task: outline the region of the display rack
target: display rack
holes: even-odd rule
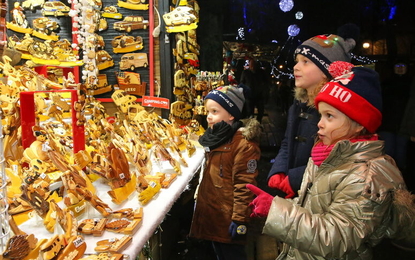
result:
[[[2,252],[5,250],[7,242],[10,236],[9,216],[8,213],[7,190],[7,180],[5,170],[5,161],[3,145],[3,129],[1,119],[0,121],[0,184],[1,182],[0,189],[0,249]],[[2,117],[2,113],[0,109],[0,118]]]

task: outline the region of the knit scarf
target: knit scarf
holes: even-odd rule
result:
[[[231,125],[223,121],[220,122],[215,124],[214,124],[212,128],[209,127],[199,139],[199,143],[204,147],[208,147],[211,151],[212,150],[229,141],[233,136],[236,131],[243,125],[241,121],[237,121],[235,122]]]
[[[319,142],[315,144],[316,145],[312,148],[311,155],[313,161],[316,166],[320,166],[322,163],[328,156],[332,150],[335,144],[328,145],[324,145],[323,142]],[[378,140],[378,136],[376,135],[371,135],[369,136],[361,136],[348,140],[353,143],[360,141],[371,141]]]

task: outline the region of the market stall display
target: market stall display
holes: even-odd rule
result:
[[[8,97],[8,103],[4,103],[6,136],[5,140],[13,152],[7,154],[6,170],[11,188],[8,198],[10,202],[10,212],[22,232],[35,235],[36,240],[27,255],[37,248],[46,260],[56,256],[61,260],[69,254],[76,260],[85,254],[93,254],[105,247],[135,257],[165,216],[169,209],[182,192],[201,164],[204,154],[203,149],[195,147],[193,128],[187,127],[183,129],[174,122],[170,122],[153,112],[148,112],[138,103],[134,97],[121,90],[114,91],[113,98],[121,113],[110,121],[103,106],[80,85],[75,89],[50,90],[47,84],[35,85],[39,80],[48,81],[42,76],[24,67],[16,69],[6,62],[0,64],[4,71],[9,70],[9,85],[0,82],[1,90],[0,98]],[[18,129],[15,124],[17,115],[23,119],[21,141],[16,134]],[[116,246],[101,241],[110,236],[120,241]],[[20,81],[30,76],[32,80]],[[97,226],[91,224],[92,219]]]
[[[193,97],[197,96],[192,84],[188,85],[187,77],[198,72],[198,52],[195,31],[187,33],[180,21],[180,34],[176,38],[183,41],[178,48],[184,70],[175,92],[184,104],[174,104],[170,119],[164,119],[152,109],[143,108],[136,96],[153,95],[154,73],[153,26],[153,1],[118,1],[118,8],[105,1],[48,1],[26,0],[22,7],[16,1],[7,26],[10,35],[7,40],[8,47],[21,53],[21,66],[14,66],[6,55],[0,64],[7,82],[0,82],[0,99],[3,113],[5,170],[7,181],[8,214],[12,216],[3,229],[12,225],[12,236],[2,254],[5,259],[31,259],[39,257],[46,259],[91,259],[105,257],[103,252],[112,252],[111,258],[120,259],[120,254],[135,258],[163,220],[171,207],[203,164],[204,150],[194,141],[204,131],[197,121],[190,120]],[[191,26],[195,26],[198,18],[197,2],[178,1],[176,11],[184,10],[194,16]],[[109,93],[118,111],[109,116],[101,102],[93,96]],[[191,95],[185,98],[188,86],[192,86]],[[134,15],[124,9],[139,10]]]

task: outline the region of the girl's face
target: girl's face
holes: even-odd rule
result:
[[[321,114],[321,118],[318,124],[319,131],[317,133],[319,138],[323,143],[325,145],[329,145],[333,144],[339,140],[344,139],[349,139],[357,135],[361,131],[363,130],[363,127],[351,119],[343,113],[334,107],[324,102],[319,102],[318,107],[319,113]]]
[[[318,86],[324,81],[327,80],[327,76],[322,72],[316,64],[306,57],[300,54],[296,54],[296,64],[294,67],[295,87],[306,89],[307,91],[311,91]]]
[[[207,99],[205,103],[205,105],[207,112],[207,119],[208,127],[213,127],[213,125],[222,121],[224,121],[229,124],[232,124],[234,117],[218,103],[215,101],[211,99]]]

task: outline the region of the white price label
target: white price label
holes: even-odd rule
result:
[[[75,246],[77,248],[83,244],[84,243],[86,242],[81,238],[83,237],[80,237],[76,238],[73,242],[73,243]]]

